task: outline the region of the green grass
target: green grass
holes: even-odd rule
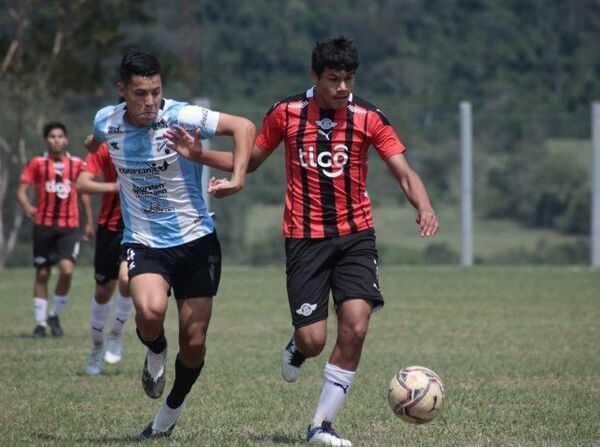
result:
[[[387,300],[384,309],[373,317],[361,364],[347,404],[336,420],[336,427],[358,446],[519,445],[600,445],[600,294],[600,275],[584,268],[391,268],[382,269],[382,286]],[[30,293],[33,270],[19,269],[0,272],[0,359],[0,445],[127,445],[135,442],[136,435],[150,421],[160,403],[145,397],[139,380],[144,352],[129,321],[125,342],[125,355],[120,365],[107,366],[102,377],[88,377],[82,372],[90,344],[88,325],[92,280],[90,268],[80,268],[76,274],[71,300],[62,317],[66,335],[59,339],[34,340],[28,337],[33,325]],[[209,334],[206,367],[188,399],[188,406],[171,439],[158,445],[257,446],[303,445],[303,437],[318,396],[326,354],[309,361],[296,384],[284,384],[279,373],[279,352],[291,334],[285,291],[284,268],[225,268]],[[446,386],[447,407],[439,419],[426,426],[410,426],[397,419],[388,407],[386,395],[388,381],[398,368],[418,363],[439,372]],[[168,379],[172,380],[176,335],[175,305],[170,307],[166,333],[171,344]],[[326,352],[330,352],[334,337],[331,331]],[[336,328],[331,319],[330,331]]]

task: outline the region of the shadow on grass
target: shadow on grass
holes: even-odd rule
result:
[[[138,435],[110,436],[104,436],[96,438],[88,437],[81,437],[74,439],[67,438],[53,435],[54,434],[42,433],[33,433],[32,437],[41,441],[52,442],[60,444],[68,444],[75,443],[85,445],[103,444],[112,443],[121,443],[138,444],[140,441]]]
[[[275,435],[251,435],[250,438],[253,441],[259,443],[269,443],[285,445],[305,445],[306,441],[299,436],[294,437],[286,435],[277,434]]]

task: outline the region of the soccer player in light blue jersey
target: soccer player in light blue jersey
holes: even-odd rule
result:
[[[212,310],[212,299],[217,293],[221,268],[221,253],[213,222],[203,200],[201,182],[203,166],[189,161],[167,146],[166,132],[176,124],[193,134],[199,131],[204,139],[219,135],[232,135],[234,146],[234,168],[231,178],[220,181],[217,197],[224,197],[242,190],[256,131],[255,126],[247,119],[163,98],[160,62],[153,56],[130,48],[122,58],[118,91],[125,101],[118,105],[103,108],[95,115],[93,136],[86,138],[86,147],[93,152],[104,141],[118,173],[123,220],[125,225],[123,244],[126,251],[131,291],[136,311],[137,334],[147,349],[142,376],[143,388],[148,396],[157,399],[164,393],[167,355],[167,343],[163,327],[169,296],[173,290],[179,313],[179,350],[175,362],[175,378],[171,391],[153,420],[140,435],[142,439],[148,439],[169,436],[184,406],[184,400],[202,370],[206,350],[205,341]]]

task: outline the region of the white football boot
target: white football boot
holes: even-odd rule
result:
[[[107,363],[112,364],[116,364],[121,360],[122,356],[122,335],[114,335],[111,333],[108,338],[106,350],[104,355],[104,359]]]
[[[92,350],[86,364],[85,368],[86,374],[91,375],[97,375],[101,373],[103,368],[104,347],[101,345],[99,346],[93,346]]]
[[[294,338],[292,337],[290,341],[282,351],[281,358],[281,369],[284,380],[288,382],[294,382],[297,378],[306,359],[304,355],[297,350]]]
[[[321,426],[312,428],[311,428],[310,424],[307,431],[307,444],[338,447],[351,447],[352,443],[348,440],[343,438],[338,434],[335,431],[332,427],[330,422],[323,421]]]

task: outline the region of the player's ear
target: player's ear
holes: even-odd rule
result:
[[[319,77],[318,76],[314,70],[311,70],[310,75],[310,80],[313,85],[316,85],[318,81]]]
[[[117,85],[117,90],[120,97],[123,98],[125,97],[126,88],[124,84],[122,82],[118,82]]]

